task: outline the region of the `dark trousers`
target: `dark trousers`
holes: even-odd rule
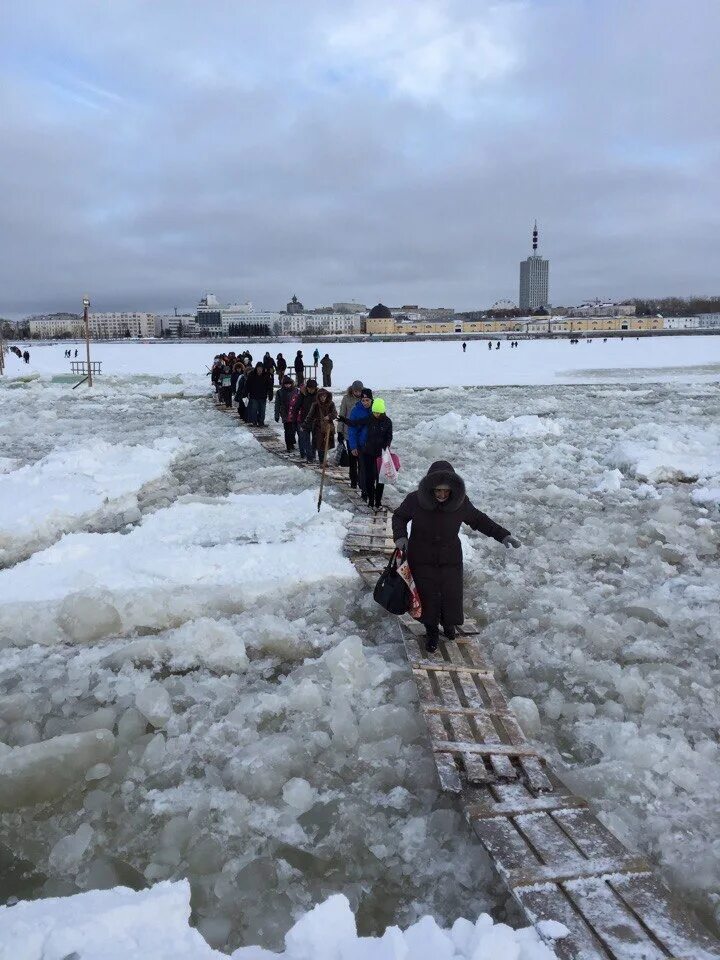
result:
[[[220,396],[221,400],[225,403],[226,407],[230,407],[232,403],[232,390],[231,386],[223,386],[220,390]]]
[[[283,422],[284,436],[287,451],[290,452],[295,448],[296,434],[296,428],[294,423],[290,422]]]
[[[349,454],[349,476],[351,483],[351,487],[357,487],[358,483],[358,460],[360,459]]]
[[[327,372],[327,373],[323,371],[322,377],[323,379],[323,387],[331,387],[331,372]]]
[[[250,398],[248,400],[248,412],[247,419],[249,423],[261,426],[265,425],[264,424],[265,419],[266,399],[259,400]]]
[[[299,369],[295,367],[296,379],[296,385],[299,386],[304,382],[304,368]]]
[[[378,482],[377,457],[373,454],[360,453],[358,459],[359,476],[361,492],[366,495],[369,506],[380,507],[384,490],[384,484]]]

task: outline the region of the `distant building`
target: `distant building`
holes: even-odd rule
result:
[[[519,308],[523,310],[533,310],[543,307],[548,307],[549,301],[549,261],[543,258],[537,253],[538,243],[538,234],[537,223],[535,223],[532,237],[533,247],[533,254],[520,263]]]
[[[289,314],[295,314],[302,313],[304,310],[303,304],[298,300],[296,295],[293,295],[291,301],[287,303],[286,308],[286,312]]]
[[[154,314],[145,312],[107,312],[103,313],[91,312],[89,318],[91,336],[95,339],[112,339],[129,337],[140,338],[151,338],[155,336],[155,321]]]
[[[334,312],[318,311],[313,313],[292,314],[283,318],[283,333],[292,334],[316,333],[322,335],[348,335],[362,332],[362,325],[365,315],[360,313],[350,314],[342,312]]]
[[[570,311],[573,316],[606,317],[634,316],[636,312],[636,307],[634,304],[607,302],[597,301],[584,303]]]
[[[196,322],[196,317],[191,314],[181,314],[161,315],[155,314],[155,336],[159,338],[162,337],[189,337],[198,335],[200,330]]]
[[[366,322],[366,333],[372,333],[387,334],[396,332],[396,323],[389,308],[382,303],[378,303],[369,311]]]
[[[64,337],[80,337],[83,332],[83,324],[81,315],[65,313],[33,316],[28,318],[29,332],[31,337],[49,338]]]
[[[198,334],[206,336],[215,337],[269,335],[277,335],[283,331],[282,315],[277,311],[257,310],[251,301],[222,305],[214,294],[208,294],[199,301],[195,318]]]
[[[367,314],[369,310],[367,306],[356,301],[351,301],[347,302],[336,302],[332,304],[332,313],[350,313]]]

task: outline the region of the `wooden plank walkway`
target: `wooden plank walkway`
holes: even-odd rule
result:
[[[424,652],[424,627],[407,615],[399,618],[405,650],[418,691],[442,790],[455,794],[467,819],[490,856],[500,876],[531,924],[553,919],[567,926],[570,936],[549,943],[563,960],[720,960],[720,945],[673,896],[647,861],[633,854],[593,815],[585,801],[573,795],[549,767],[541,751],[527,741],[484,652],[476,623],[467,620],[453,642],[442,637],[437,653],[431,658]],[[354,514],[344,543],[360,576],[373,586],[393,549],[391,526],[392,505],[400,502],[396,490],[386,488],[387,504],[378,513],[368,509],[350,487],[346,469],[328,465],[325,478],[353,501]],[[249,427],[262,447],[299,467],[320,472],[320,464],[309,465],[287,452],[281,435],[273,428]]]

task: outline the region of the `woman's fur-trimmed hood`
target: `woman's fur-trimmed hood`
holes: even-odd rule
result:
[[[425,477],[421,479],[418,488],[418,498],[421,508],[429,510],[441,510],[447,512],[453,512],[461,508],[466,498],[465,484],[449,462],[442,460],[432,463]],[[443,504],[434,497],[434,488],[439,485],[446,485],[450,487],[450,496]]]

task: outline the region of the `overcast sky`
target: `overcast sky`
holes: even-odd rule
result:
[[[327,0],[4,0],[0,6],[0,150],[0,316],[78,308],[85,290],[98,310],[192,308],[204,292],[277,310],[295,292],[307,307],[348,299],[474,308],[518,295],[518,262],[528,254],[534,218],[541,229],[541,252],[550,259],[550,298],[554,304],[573,304],[587,298],[720,292],[720,57],[719,0]]]

